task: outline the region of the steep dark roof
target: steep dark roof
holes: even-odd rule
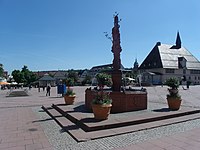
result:
[[[146,69],[159,68],[163,68],[163,66],[161,60],[160,54],[158,46],[159,45],[162,43],[158,42],[148,55],[142,63],[139,68],[140,69]]]

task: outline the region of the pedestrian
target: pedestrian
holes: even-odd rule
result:
[[[33,85],[29,85],[29,90],[31,90],[32,86]]]
[[[183,84],[186,83],[186,76],[184,74],[183,77],[180,79],[182,79],[181,83],[183,90],[187,90],[185,89]]]
[[[50,96],[50,92],[51,88],[50,84],[46,86],[48,87],[46,89],[47,91],[46,96]]]
[[[191,81],[187,81],[186,85],[187,83],[187,88],[188,90],[191,83]]]
[[[45,86],[43,86],[43,91],[45,91]]]

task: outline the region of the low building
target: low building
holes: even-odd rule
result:
[[[200,84],[200,64],[199,60],[192,55],[186,48],[182,46],[181,39],[178,31],[176,41],[175,45],[162,44],[161,42],[157,42],[156,44],[148,55],[139,67],[139,71],[142,77],[142,81],[143,83],[154,84],[163,84],[167,78],[172,77],[176,77],[181,81],[182,77],[185,77],[187,81],[190,81],[194,84]]]
[[[49,84],[52,86],[56,86],[56,80],[48,74],[43,74],[45,75],[38,80],[39,82],[39,87],[45,87]]]

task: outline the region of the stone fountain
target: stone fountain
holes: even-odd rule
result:
[[[131,111],[142,110],[147,109],[147,94],[146,90],[136,90],[131,88],[127,89],[123,89],[122,86],[122,81],[121,83],[122,78],[121,63],[120,54],[122,50],[120,44],[120,35],[119,28],[120,28],[119,24],[118,15],[114,15],[114,26],[112,29],[112,52],[114,56],[112,70],[112,80],[113,84],[111,89],[109,90],[105,90],[105,92],[109,92],[110,93],[110,97],[112,100],[112,107],[111,112],[113,113],[126,112]],[[91,111],[91,103],[95,96],[98,91],[96,89],[88,88],[85,92],[85,108]]]

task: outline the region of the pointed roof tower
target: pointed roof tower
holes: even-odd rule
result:
[[[179,34],[179,30],[177,33],[176,44],[176,46],[177,48],[181,48],[181,39]]]
[[[139,65],[137,61],[137,59],[136,57],[134,64],[134,68],[133,66],[134,69],[138,69]]]
[[[180,49],[181,47],[181,40],[180,35],[178,30],[176,40],[176,44],[171,47],[170,49]]]

